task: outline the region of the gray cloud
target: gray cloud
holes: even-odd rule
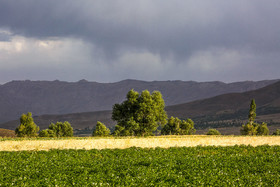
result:
[[[0,28],[7,29],[14,35],[41,40],[61,40],[61,38],[72,38],[76,40],[82,40],[91,52],[88,65],[84,73],[88,75],[88,79],[103,79],[100,77],[90,76],[90,72],[97,67],[102,69],[110,76],[109,80],[128,78],[159,79],[174,79],[219,80],[226,81],[239,80],[240,78],[249,79],[275,78],[279,75],[273,71],[280,66],[277,60],[280,49],[280,31],[279,16],[280,3],[275,0],[266,1],[258,0],[253,1],[245,0],[228,1],[218,0],[200,2],[193,0],[184,1],[180,0],[169,1],[155,0],[128,1],[120,0],[100,1],[83,0],[79,1],[71,0],[50,0],[46,1],[28,0],[19,1],[11,0],[0,0]],[[245,71],[247,67],[257,66],[256,70],[264,68],[268,71],[259,77]],[[148,62],[153,63],[150,69],[143,74],[143,70],[149,66]],[[0,33],[0,40],[10,39]],[[82,51],[74,55],[84,55]],[[114,71],[109,68],[114,64]],[[74,64],[70,59],[69,66]],[[222,72],[219,76],[216,72]]]

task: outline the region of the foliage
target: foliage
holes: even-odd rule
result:
[[[244,125],[243,124],[241,130],[240,128],[241,135],[256,135],[257,133],[257,129],[258,125],[257,123],[253,123],[253,124],[248,123]]]
[[[256,117],[256,106],[255,101],[253,98],[251,101],[249,113],[248,118],[249,125],[250,123],[252,125],[253,124]]]
[[[170,117],[168,120],[167,124],[162,128],[161,133],[163,135],[190,135],[195,133],[196,131],[194,128],[194,122],[190,119],[185,120],[181,120],[178,118]]]
[[[126,99],[123,103],[113,105],[112,119],[118,123],[115,128],[114,135],[121,136],[137,136],[152,135],[154,131],[158,128],[159,125],[165,125],[167,116],[164,109],[165,105],[160,92],[154,91],[151,95],[149,91],[145,90],[139,96],[139,93],[131,89],[127,94]]]
[[[39,128],[34,122],[32,117],[32,113],[28,112],[27,114],[22,114],[21,118],[20,119],[20,125],[15,130],[16,136],[21,137],[34,137],[38,135]]]
[[[46,129],[39,132],[39,137],[56,137],[56,135],[54,131],[50,129]]]
[[[276,135],[279,136],[280,134],[280,129],[278,129],[274,132],[273,133],[272,135]]]
[[[98,121],[96,125],[96,127],[93,131],[92,135],[95,136],[106,136],[110,135],[111,132],[110,131],[104,124]]]
[[[263,122],[262,124],[258,124],[257,131],[257,135],[269,135],[269,130],[266,123]]]
[[[254,121],[256,117],[256,106],[255,101],[253,98],[251,101],[247,124],[243,125],[242,126],[240,130],[241,134],[244,135],[269,135],[269,130],[266,123],[259,124],[254,122]]]
[[[39,151],[5,152],[0,152],[0,186],[279,186],[280,180],[280,174],[279,170],[280,160],[280,146],[260,146],[256,147],[248,146],[218,147],[199,147],[191,147],[173,148],[165,149],[161,148],[151,149],[131,148],[127,149],[83,150],[61,150]]]
[[[49,126],[49,128],[44,130],[40,131],[39,136],[42,137],[72,137],[73,135],[73,129],[68,121],[64,121],[66,122],[57,122],[56,124],[52,123]]]
[[[209,130],[206,135],[221,135],[221,133],[216,129],[209,129]]]

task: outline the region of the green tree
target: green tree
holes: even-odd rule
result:
[[[249,113],[248,118],[248,122],[252,125],[253,124],[256,117],[256,106],[255,101],[253,98],[251,101]]]
[[[39,137],[56,137],[56,135],[54,131],[50,129],[45,129],[39,132]]]
[[[28,112],[27,114],[22,114],[21,118],[20,119],[20,125],[15,130],[16,135],[19,137],[36,137],[39,130],[39,128],[34,122],[32,117],[32,113]]]
[[[167,116],[164,109],[165,105],[164,101],[160,92],[155,91],[151,94],[146,90],[141,93],[141,95],[137,92],[132,89],[127,93],[126,100],[120,104],[116,104],[113,106],[112,119],[118,123],[115,128],[114,135],[122,136],[126,136],[128,135],[133,136],[137,136],[152,135],[154,131],[158,128],[159,125],[165,125]]]
[[[256,135],[257,133],[257,129],[258,125],[257,123],[253,123],[253,124],[248,123],[244,125],[242,125],[242,128],[240,130],[241,134],[244,135]]]
[[[195,134],[196,130],[194,127],[194,122],[190,119],[189,118],[185,120],[182,120],[182,122],[180,126],[181,130],[181,133],[179,134],[184,135],[190,135]]]
[[[48,133],[48,136],[51,137],[72,137],[73,135],[73,128],[72,128],[70,123],[67,121],[63,122],[57,122],[56,124],[52,123],[49,125],[49,129],[47,129]]]
[[[206,135],[221,135],[221,133],[216,129],[209,129]]]
[[[181,120],[178,118],[176,117],[175,119],[173,116],[169,118],[167,124],[162,128],[161,133],[163,135],[190,135],[195,133],[196,131],[194,128],[194,122],[190,119],[185,120]]]
[[[92,135],[95,136],[99,136],[103,137],[101,136],[106,136],[110,135],[111,132],[110,131],[104,124],[98,121],[96,125],[96,127],[93,131]]]
[[[180,126],[182,122],[179,118],[174,118],[172,115],[168,120],[167,124],[162,128],[161,133],[163,135],[179,135],[181,131],[181,130]]]
[[[256,106],[255,101],[253,98],[251,101],[247,124],[242,125],[240,131],[242,135],[267,135],[269,134],[269,130],[266,123],[259,124],[254,122],[254,121],[256,117]]]
[[[257,130],[257,135],[269,135],[269,130],[266,123],[262,122],[264,123],[258,125]]]

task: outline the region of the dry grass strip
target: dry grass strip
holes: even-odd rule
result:
[[[263,145],[280,145],[280,136],[225,136],[205,136],[193,135],[191,136],[169,136],[157,137],[135,138],[89,138],[79,139],[75,138],[71,139],[44,140],[10,140],[0,141],[0,151],[11,151],[34,150],[64,149],[112,149],[117,148],[122,149],[132,147],[152,148],[159,147],[165,148],[172,147],[184,147],[182,146],[191,147],[200,145],[203,146],[223,146],[246,145],[250,145],[254,146]]]

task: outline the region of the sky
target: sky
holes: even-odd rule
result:
[[[149,81],[157,80],[214,81],[232,82],[250,80],[279,79],[280,59],[280,0],[234,0],[230,1],[220,0],[203,1],[191,0],[81,0],[20,0],[0,0],[0,84],[15,80],[58,80],[74,82],[84,79],[89,81],[106,82],[115,82],[126,79],[135,79]]]

